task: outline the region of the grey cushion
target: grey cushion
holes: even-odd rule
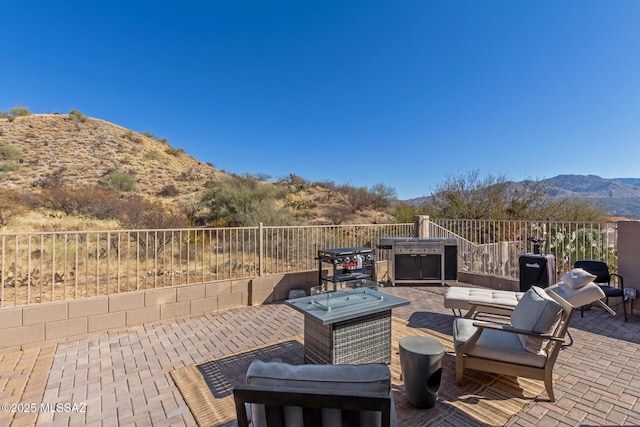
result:
[[[391,376],[388,366],[384,364],[336,365],[292,365],[284,363],[255,361],[249,366],[246,376],[247,384],[268,386],[287,387],[325,392],[342,391],[389,393],[391,399],[391,425],[396,426],[395,408],[393,402],[391,384]],[[340,410],[325,409],[323,413],[323,426],[341,426]],[[287,426],[302,426],[302,409],[293,407],[286,410]],[[260,427],[266,424],[264,420],[264,409],[262,405],[252,405],[252,426]],[[380,414],[376,412],[370,412],[362,411],[361,416],[361,424],[373,426],[380,425]]]
[[[561,278],[561,282],[565,284],[569,287],[574,289],[582,287],[593,281],[597,277],[594,275],[589,273],[581,268],[575,268],[565,273]]]
[[[562,306],[556,301],[549,297],[544,290],[533,285],[523,296],[515,308],[511,316],[511,323],[513,327],[525,330],[541,333],[550,333],[559,321],[562,310]],[[522,335],[518,335],[523,347],[528,351],[534,353],[538,353],[541,349],[544,342],[541,338]]]
[[[466,353],[478,357],[512,363],[537,367],[543,367],[546,361],[546,354],[541,350],[536,353],[532,353],[524,349],[522,344],[519,339],[519,335],[490,329],[485,329],[476,342]],[[471,338],[477,329],[473,324],[478,320],[462,318],[455,318],[453,327],[454,347],[457,349]]]

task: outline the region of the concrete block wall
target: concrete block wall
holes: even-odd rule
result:
[[[617,223],[618,231],[618,273],[623,277],[625,289],[630,288],[636,289],[637,296],[635,300],[630,300],[631,311],[635,314],[639,314],[640,310],[640,221],[621,221]]]
[[[162,288],[89,298],[0,309],[0,349],[17,349],[47,341],[58,340],[153,322],[251,305],[259,305],[283,300],[287,298],[290,289],[304,289],[308,296],[311,287],[318,284],[317,270],[297,273],[273,275],[248,279],[224,281],[201,284]]]
[[[520,286],[519,279],[514,279],[503,277],[460,271],[458,273],[458,281],[497,290],[518,291]]]

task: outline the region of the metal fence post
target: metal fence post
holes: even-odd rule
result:
[[[258,275],[260,278],[263,274],[264,256],[264,229],[263,224],[261,221],[259,224],[259,254],[258,264],[259,266],[258,271]]]

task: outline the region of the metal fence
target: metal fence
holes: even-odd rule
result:
[[[410,237],[414,235],[414,224],[370,224],[364,225],[314,226],[268,226],[227,228],[18,233],[0,234],[1,267],[0,290],[0,307],[6,307],[119,293],[138,290],[309,270],[317,268],[317,251],[323,249],[345,247],[376,247],[379,237]],[[426,237],[458,238],[458,269],[470,272],[518,278],[518,256],[531,250],[530,237],[545,239],[544,250],[556,257],[558,275],[568,271],[576,259],[596,259],[605,261],[617,271],[617,230],[614,223],[594,223],[433,219],[426,222]],[[377,259],[386,260],[392,254],[387,250],[379,250]]]
[[[513,278],[519,278],[519,265],[518,258],[524,253],[533,251],[530,238],[543,239],[542,251],[555,256],[558,276],[571,269],[575,261],[581,259],[594,259],[606,262],[613,270],[617,270],[617,228],[615,223],[595,223],[544,221],[515,221],[431,219],[428,223],[428,233],[430,237],[458,238],[459,246],[459,270]]]
[[[321,249],[358,246],[375,247],[379,237],[407,237],[413,235],[413,224],[381,224],[377,225],[302,226],[281,227],[261,226],[255,227],[63,232],[13,233],[0,234],[0,307],[5,307],[120,293],[129,291],[252,277],[264,275],[317,269],[317,252]]]

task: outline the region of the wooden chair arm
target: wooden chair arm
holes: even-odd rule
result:
[[[494,323],[490,322],[474,322],[473,325],[480,329],[487,329],[498,330],[510,333],[516,333],[514,334],[524,335],[541,338],[547,340],[552,340],[561,342],[565,342],[563,338],[556,337],[551,334],[544,334],[533,331],[519,329],[507,324]]]

